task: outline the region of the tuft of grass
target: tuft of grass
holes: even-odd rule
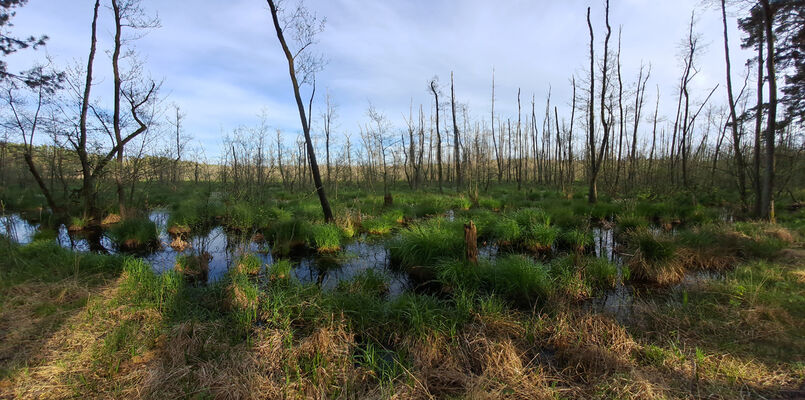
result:
[[[291,218],[274,221],[266,231],[265,235],[272,244],[273,250],[276,254],[287,256],[294,250],[300,248],[304,248],[309,241],[310,233],[310,223],[304,220],[296,218]]]
[[[618,233],[627,233],[634,231],[638,229],[645,228],[648,224],[644,217],[642,217],[633,213],[625,214],[617,216],[617,224],[616,226]]]
[[[308,239],[310,246],[315,248],[322,253],[330,253],[338,251],[341,247],[342,232],[340,228],[334,224],[315,224],[310,226],[309,231],[310,235]]]
[[[514,218],[521,227],[526,228],[532,225],[539,224],[550,224],[550,217],[544,210],[537,208],[524,208],[517,210],[514,214]]]
[[[287,280],[291,278],[291,273],[293,266],[289,260],[285,259],[275,260],[274,263],[269,266],[269,276],[271,281],[282,280]]]
[[[262,263],[260,259],[256,254],[250,253],[246,253],[239,256],[235,263],[235,268],[232,270],[236,273],[245,275],[249,275],[253,276],[259,274],[262,268]]]
[[[366,232],[371,234],[380,235],[388,234],[394,226],[394,222],[382,217],[376,217],[363,220],[361,225]]]
[[[559,229],[544,223],[534,223],[523,229],[523,237],[522,241],[524,246],[529,249],[536,251],[550,251],[559,236]]]
[[[243,333],[248,333],[258,318],[258,311],[260,291],[256,284],[248,279],[246,275],[238,273],[230,274],[230,281],[225,290],[225,304],[236,329]]]
[[[510,255],[499,259],[490,267],[482,269],[482,286],[519,306],[527,307],[539,301],[545,300],[551,293],[552,287],[547,268],[543,265],[527,257],[520,255]]]
[[[588,280],[585,280],[582,274],[582,266],[577,264],[581,258],[576,255],[566,255],[553,259],[549,265],[549,272],[555,288],[555,294],[563,299],[568,299],[572,301],[582,300],[589,297],[592,291]]]
[[[116,244],[120,248],[124,250],[142,250],[158,246],[158,230],[156,224],[148,218],[128,218],[113,226],[108,232],[109,236]]]
[[[586,257],[584,264],[584,270],[585,280],[593,287],[602,289],[611,288],[615,286],[617,279],[617,266],[608,260],[600,257]]]
[[[340,281],[336,289],[338,291],[353,294],[361,294],[370,297],[380,298],[388,293],[389,286],[386,277],[381,273],[373,269],[368,269],[361,272],[348,281]]]
[[[174,270],[191,283],[203,283],[207,281],[209,272],[209,262],[212,257],[209,253],[205,252],[199,255],[191,254],[184,254],[177,256]]]
[[[458,259],[462,257],[464,250],[463,226],[459,223],[438,218],[420,223],[401,231],[398,237],[388,243],[389,253],[392,262],[404,267],[423,266],[432,266],[443,260]]]
[[[629,251],[631,255],[627,263],[632,278],[639,280],[665,285],[679,282],[685,275],[685,267],[682,261],[676,257],[676,246],[671,240],[661,236],[647,229],[643,229],[634,232],[629,239]]]
[[[489,237],[500,242],[502,244],[512,244],[517,242],[521,236],[522,230],[520,226],[515,219],[506,216],[502,216],[495,221],[491,223],[488,229],[489,233]]]
[[[176,271],[167,271],[158,275],[154,272],[151,265],[139,259],[127,258],[123,265],[123,277],[121,285],[121,291],[132,303],[147,306],[152,306],[165,314],[169,314],[174,311],[184,288],[184,282],[180,274]]]
[[[578,253],[582,253],[591,248],[594,244],[594,240],[591,232],[585,228],[575,228],[561,232],[558,241],[559,245],[563,248]]]

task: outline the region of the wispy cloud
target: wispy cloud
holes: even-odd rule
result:
[[[432,100],[426,89],[428,80],[437,74],[445,86],[454,70],[457,96],[479,118],[489,115],[492,67],[496,70],[497,109],[503,115],[515,115],[517,89],[522,87],[524,104],[536,93],[538,109],[544,107],[544,98],[550,85],[554,104],[566,109],[570,101],[569,79],[587,65],[588,37],[585,15],[587,6],[592,6],[599,56],[603,35],[603,1],[481,1],[430,1],[308,0],[308,6],[328,21],[317,48],[330,61],[318,78],[318,93],[322,95],[328,87],[339,107],[339,130],[350,132],[366,121],[366,102],[370,101],[400,127],[411,101],[429,108]],[[257,123],[260,110],[267,109],[271,126],[292,132],[300,130],[284,59],[279,49],[264,0],[216,1],[212,0],[186,1],[144,0],[145,7],[159,14],[163,26],[137,42],[138,51],[146,57],[152,76],[165,78],[164,91],[187,112],[187,131],[209,147],[220,143],[220,131]],[[623,25],[622,54],[624,80],[631,86],[641,62],[653,64],[651,90],[659,83],[664,104],[672,105],[681,66],[678,61],[678,43],[685,37],[691,10],[698,9],[697,29],[702,35],[702,44],[710,44],[699,60],[701,72],[692,85],[701,97],[723,78],[720,15],[714,10],[701,10],[698,0],[663,1],[645,0],[612,1],[613,50],[617,45],[618,26]],[[47,51],[61,62],[86,58],[92,0],[37,0],[20,9],[15,20],[15,31],[21,34],[45,33],[51,36]],[[27,65],[42,53],[26,52],[10,58],[11,67]],[[108,49],[112,33],[107,9],[101,29],[101,47]],[[739,34],[733,23],[731,29],[736,63],[750,55],[737,48]],[[99,72],[109,76],[104,65]],[[98,65],[109,60],[101,57]]]

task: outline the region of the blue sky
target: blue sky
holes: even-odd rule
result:
[[[526,105],[535,93],[537,110],[542,110],[549,86],[561,116],[569,107],[571,96],[569,80],[574,73],[582,74],[588,55],[587,6],[592,6],[599,56],[604,35],[603,1],[481,0],[386,1],[354,0],[307,0],[306,5],[328,20],[316,49],[329,61],[317,78],[319,95],[329,90],[338,108],[337,133],[351,132],[357,137],[358,125],[367,123],[366,111],[369,101],[401,129],[411,102],[429,109],[433,102],[426,83],[437,75],[446,89],[454,70],[457,101],[468,105],[472,117],[489,119],[492,68],[496,76],[496,113],[516,117],[516,95],[519,87]],[[294,136],[300,129],[285,62],[274,33],[265,0],[142,0],[146,10],[159,15],[162,26],[136,42],[137,51],[147,59],[147,69],[154,78],[164,79],[163,92],[169,103],[178,103],[186,113],[186,133],[206,147],[208,156],[216,157],[223,133],[241,126],[257,126],[261,109],[267,112],[269,124]],[[613,27],[612,47],[616,46],[618,25],[623,25],[622,61],[625,85],[633,86],[641,61],[653,66],[647,99],[653,101],[657,84],[662,94],[661,113],[674,113],[676,86],[681,67],[678,57],[691,12],[697,10],[697,30],[705,47],[698,63],[701,70],[692,84],[694,97],[703,99],[715,84],[723,82],[724,72],[720,9],[704,8],[699,0],[612,0],[610,21]],[[22,52],[7,58],[12,70],[19,69],[48,54],[62,65],[86,62],[93,0],[32,0],[15,16],[13,32],[19,35],[46,34],[51,37],[46,50]],[[743,63],[751,54],[741,50],[734,16],[729,17],[735,79],[742,83]],[[109,55],[100,51],[96,63],[99,79],[94,98],[109,99]],[[108,51],[112,36],[111,12],[104,9],[99,33],[101,50]],[[321,96],[314,105],[314,129],[323,104]],[[727,97],[722,83],[714,101],[721,102]]]

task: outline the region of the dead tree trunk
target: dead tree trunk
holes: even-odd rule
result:
[[[295,57],[291,52],[286,42],[278,16],[277,9],[273,0],[267,0],[271,13],[277,36],[286,57],[289,68],[289,73],[302,126],[305,139],[307,154],[311,171],[324,216],[325,221],[329,223],[335,221],[322,182],[312,142],[308,120],[300,92],[299,84],[296,76]]]

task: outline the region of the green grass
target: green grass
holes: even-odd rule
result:
[[[338,251],[341,247],[342,232],[340,228],[333,224],[314,224],[309,227],[309,232],[308,245],[323,253],[329,253]]]
[[[255,254],[251,253],[246,253],[239,256],[235,262],[233,270],[237,273],[249,276],[253,276],[259,274],[262,268],[262,262],[260,258]]]
[[[595,257],[587,257],[584,262],[584,271],[585,279],[592,287],[602,289],[611,288],[615,286],[617,279],[617,266],[611,262],[603,258]]]
[[[251,281],[246,275],[237,272],[230,274],[230,281],[226,288],[226,304],[229,311],[229,316],[237,330],[245,334],[249,333],[252,327],[258,318],[259,299],[261,292],[256,283]]]
[[[432,266],[442,260],[458,259],[462,257],[465,249],[463,225],[459,222],[452,222],[439,218],[422,222],[400,231],[399,236],[388,242],[389,253],[391,261],[403,267],[424,266]]]
[[[138,250],[158,246],[158,230],[156,224],[148,218],[128,218],[115,225],[107,232],[109,236],[118,247],[124,250]]]
[[[523,236],[522,241],[524,246],[529,249],[537,251],[550,251],[552,247],[558,238],[560,233],[559,229],[544,223],[534,223],[523,229]]]
[[[291,274],[293,266],[289,260],[285,259],[281,259],[279,260],[275,260],[274,263],[269,266],[269,275],[272,280],[287,280],[291,278]]]
[[[527,307],[537,302],[546,300],[553,290],[547,267],[525,256],[519,255],[511,255],[498,259],[493,265],[482,270],[482,287],[510,301],[519,306]]]
[[[361,224],[363,230],[368,233],[378,235],[382,235],[390,233],[395,224],[394,222],[382,217],[375,217],[369,218],[363,220]]]
[[[562,231],[558,239],[558,243],[562,248],[573,252],[580,253],[584,252],[592,247],[594,243],[594,240],[591,232],[585,228],[575,228],[563,231]]]
[[[505,216],[500,216],[498,219],[492,222],[487,230],[490,238],[502,243],[507,243],[512,244],[517,242],[520,238],[522,233],[522,229],[515,219]]]

